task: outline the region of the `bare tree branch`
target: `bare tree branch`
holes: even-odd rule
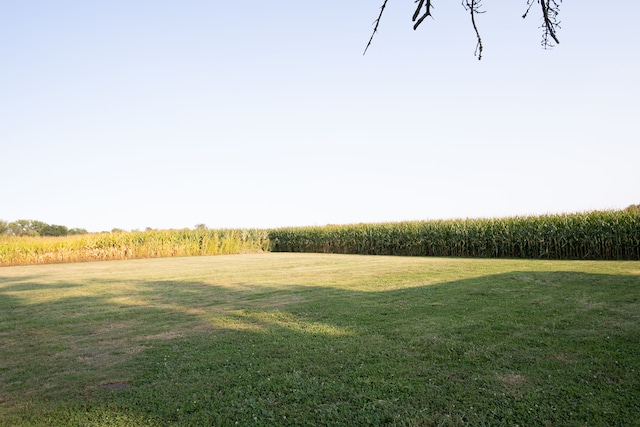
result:
[[[412,19],[413,22],[415,22],[421,10],[425,0],[416,0],[413,2],[418,3],[419,1],[419,4],[414,13]]]
[[[386,6],[388,0],[384,0],[383,4],[382,4],[378,18],[374,21],[375,25],[374,29],[365,49],[363,53],[363,57],[366,53],[366,52],[371,44],[372,40],[378,29],[379,23]]]
[[[415,0],[415,3],[419,3],[413,15],[412,21],[415,23],[413,27],[415,31],[422,22],[423,22],[426,17],[431,16],[431,0]],[[418,19],[418,17],[423,6],[424,4],[425,11],[423,15]]]
[[[544,26],[543,45],[546,48],[553,47],[553,44],[547,39],[550,37],[554,40],[556,44],[560,43],[555,33],[555,29],[559,27],[559,22],[557,21],[557,17],[559,10],[559,6],[556,0],[540,0],[540,2],[542,9],[544,21],[543,28]]]
[[[560,27],[560,23],[557,18],[562,0],[526,0],[527,8],[522,18],[527,17],[534,3],[540,4],[542,9],[543,23],[541,27],[543,30],[542,46],[546,49],[551,48],[556,44],[560,43],[558,38],[556,32]],[[482,40],[477,26],[476,15],[486,12],[481,10],[482,6],[481,4],[482,0],[462,0],[462,4],[465,10],[469,11],[473,28],[476,34],[477,42],[474,54],[480,61],[482,57],[483,47]],[[417,5],[412,17],[414,31],[415,31],[428,16],[432,16],[431,11],[432,5],[431,0],[413,0]],[[367,52],[378,29],[380,21],[386,7],[388,0],[383,0],[379,15],[374,22],[374,28],[371,36],[364,50],[363,55]]]
[[[557,19],[559,12],[559,4],[563,0],[527,0],[527,9],[522,17],[526,18],[533,4],[537,1],[541,6],[543,18],[543,23],[541,27],[543,30],[543,36],[541,44],[544,49],[550,49],[556,44],[560,43],[555,31],[560,28],[560,23]]]
[[[463,3],[462,3],[466,10],[470,11],[471,19],[474,30],[476,34],[477,39],[477,43],[474,55],[478,57],[478,61],[482,59],[482,55],[483,47],[481,38],[476,22],[475,18],[476,14],[480,14],[485,12],[480,10],[481,6],[482,8],[481,1],[483,0],[463,0]]]

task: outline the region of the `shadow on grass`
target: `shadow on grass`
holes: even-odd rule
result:
[[[513,272],[466,280],[380,292],[366,292],[305,285],[245,285],[219,286],[198,282],[162,281],[138,281],[119,291],[116,281],[112,292],[88,295],[77,295],[35,303],[29,301],[28,292],[61,291],[71,285],[38,283],[35,277],[14,285],[4,278],[0,290],[0,344],[3,350],[0,372],[0,424],[7,425],[286,425],[624,425],[640,416],[640,285],[636,276],[604,275],[568,272]]]

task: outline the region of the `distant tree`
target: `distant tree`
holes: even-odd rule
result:
[[[0,234],[6,234],[8,230],[8,225],[10,224],[6,221],[2,220],[0,220]]]
[[[77,235],[88,234],[88,232],[86,229],[78,228],[72,228],[68,230],[68,234],[71,235]]]
[[[206,224],[202,224],[204,223],[200,224],[196,224],[194,227],[195,230],[207,230],[207,228]]]
[[[9,233],[19,236],[64,236],[68,234],[68,230],[66,226],[58,225],[52,225],[36,220],[19,220],[9,224]]]
[[[561,0],[526,0],[526,9],[521,18],[526,18],[534,4],[539,4],[541,8],[542,22],[541,28],[543,32],[541,44],[543,48],[548,49],[559,43],[556,30],[560,29],[560,22],[558,18]],[[467,13],[469,13],[472,26],[475,32],[477,41],[475,53],[479,60],[482,59],[483,44],[476,21],[477,15],[484,13],[482,4],[482,0],[462,0],[462,5]],[[418,28],[427,17],[432,16],[432,0],[414,0],[417,5],[412,17],[414,31]],[[387,4],[389,0],[383,0],[378,17],[374,22],[374,29],[364,51],[366,53],[378,29],[379,24]]]
[[[635,211],[640,212],[640,204],[637,204],[633,205],[633,204],[624,209],[627,211]]]
[[[34,231],[35,231],[36,235],[41,235],[39,236],[46,235],[42,233],[46,232],[49,225],[41,221],[34,220],[30,220],[29,223],[28,228]]]
[[[68,228],[66,226],[60,225],[48,225],[40,232],[40,236],[65,236],[69,234],[68,232]]]
[[[68,227],[61,225],[49,224],[39,221],[31,221],[31,228],[36,231],[37,235],[42,236],[66,236],[68,233]]]
[[[122,229],[118,228],[113,228],[111,231],[111,233],[125,233],[126,231]]]
[[[38,232],[32,228],[32,220],[18,220],[12,222],[8,224],[8,234],[19,236],[37,236]]]
[[[64,236],[68,234],[68,230],[66,226],[58,225],[52,225],[36,220],[17,220],[6,225],[6,233],[18,236]]]

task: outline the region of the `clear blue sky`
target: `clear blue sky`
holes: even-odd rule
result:
[[[193,227],[201,222],[210,227],[261,227],[538,214],[621,208],[640,202],[640,24],[640,1],[567,1],[562,4],[560,45],[550,51],[541,50],[540,14],[536,7],[524,21],[525,1],[484,1],[487,12],[477,19],[485,47],[482,62],[474,58],[475,38],[468,16],[458,0],[434,0],[434,16],[414,32],[410,23],[413,1],[390,0],[373,45],[362,55],[382,0],[354,0],[245,2],[210,0],[0,1],[0,220],[32,219],[91,230]]]

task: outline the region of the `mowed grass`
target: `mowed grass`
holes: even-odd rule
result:
[[[640,262],[605,262],[454,259],[312,254],[267,253],[210,257],[152,259],[0,268],[0,425],[96,426],[233,425],[580,426],[640,425]]]

